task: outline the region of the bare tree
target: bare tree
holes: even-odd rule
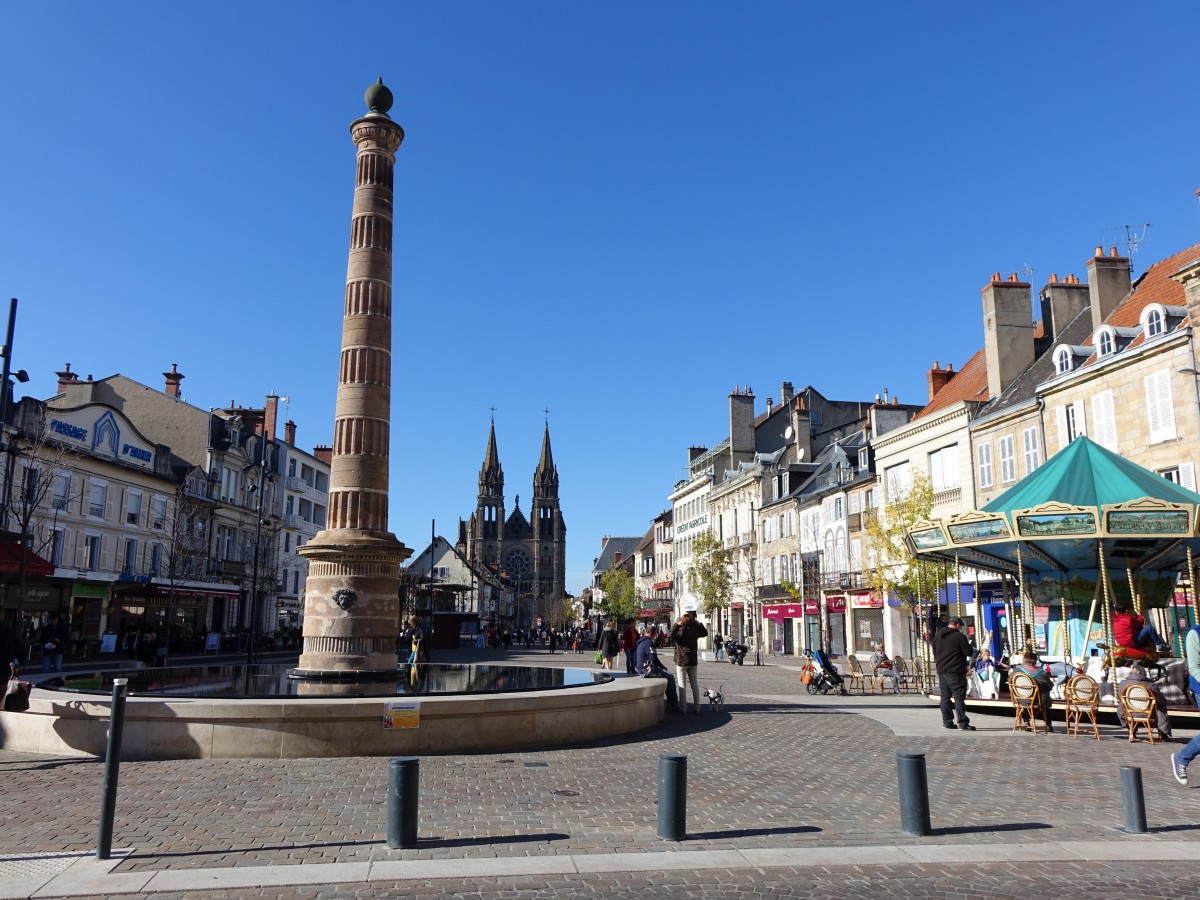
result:
[[[62,538],[56,526],[60,516],[79,495],[71,491],[74,480],[71,473],[79,454],[51,437],[46,425],[48,419],[45,405],[31,398],[24,398],[18,406],[13,439],[6,442],[4,487],[0,507],[3,530],[15,535],[21,547],[39,555],[54,557],[54,542]],[[24,604],[28,571],[28,555],[23,552],[19,555],[16,612],[19,617]]]
[[[161,533],[162,559],[151,561],[151,574],[165,581],[167,588],[166,629],[164,644],[169,662],[176,601],[181,585],[187,582],[201,581],[206,577],[209,555],[209,532],[213,502],[207,496],[207,480],[203,469],[194,467],[183,473],[172,500],[162,506],[151,510],[151,527]]]

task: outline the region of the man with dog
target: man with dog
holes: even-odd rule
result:
[[[675,645],[674,658],[679,690],[679,705],[685,708],[687,704],[686,690],[690,686],[693,704],[692,711],[698,715],[700,711],[700,694],[697,669],[699,639],[708,635],[706,627],[697,620],[693,612],[688,611],[683,613],[669,633]]]

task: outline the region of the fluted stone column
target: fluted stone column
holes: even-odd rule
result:
[[[332,454],[327,527],[298,551],[308,562],[302,651],[297,672],[300,677],[337,673],[394,673],[397,667],[396,644],[399,633],[399,568],[412,552],[387,531],[390,425],[393,173],[395,155],[404,137],[403,129],[388,116],[393,97],[381,80],[364,95],[369,112],[351,124],[351,135],[358,150]]]

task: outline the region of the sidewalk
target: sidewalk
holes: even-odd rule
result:
[[[1011,733],[1011,715],[974,716],[977,732],[945,731],[934,704],[920,696],[812,697],[799,690],[796,666],[790,663],[760,667],[702,663],[700,688],[724,686],[725,711],[670,717],[654,729],[613,742],[499,754],[421,758],[419,848],[387,850],[387,759],[124,762],[121,769],[113,847],[129,852],[104,864],[94,861],[102,762],[52,759],[0,751],[0,816],[10,826],[0,832],[0,897],[139,895],[213,890],[215,896],[315,896],[314,885],[342,885],[338,896],[396,891],[450,896],[462,885],[548,897],[564,885],[581,895],[637,894],[651,871],[660,896],[724,896],[749,879],[756,884],[817,885],[834,876],[899,885],[912,876],[915,897],[932,873],[995,880],[996,888],[1052,886],[1063,897],[1084,871],[1128,895],[1156,896],[1200,878],[1200,804],[1168,774],[1169,746],[1129,745],[1114,726],[1102,726],[1103,740]],[[688,754],[687,840],[677,845],[657,840],[655,800],[658,754]],[[917,838],[900,831],[895,752],[927,755],[933,835]],[[1118,769],[1122,764],[1142,767],[1150,835],[1125,835]],[[458,650],[437,661],[509,661],[594,668],[590,655]]]

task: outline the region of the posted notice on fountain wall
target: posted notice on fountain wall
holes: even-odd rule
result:
[[[394,703],[386,705],[383,720],[383,728],[388,729],[409,729],[420,728],[420,704],[416,702],[407,702],[405,703]]]

